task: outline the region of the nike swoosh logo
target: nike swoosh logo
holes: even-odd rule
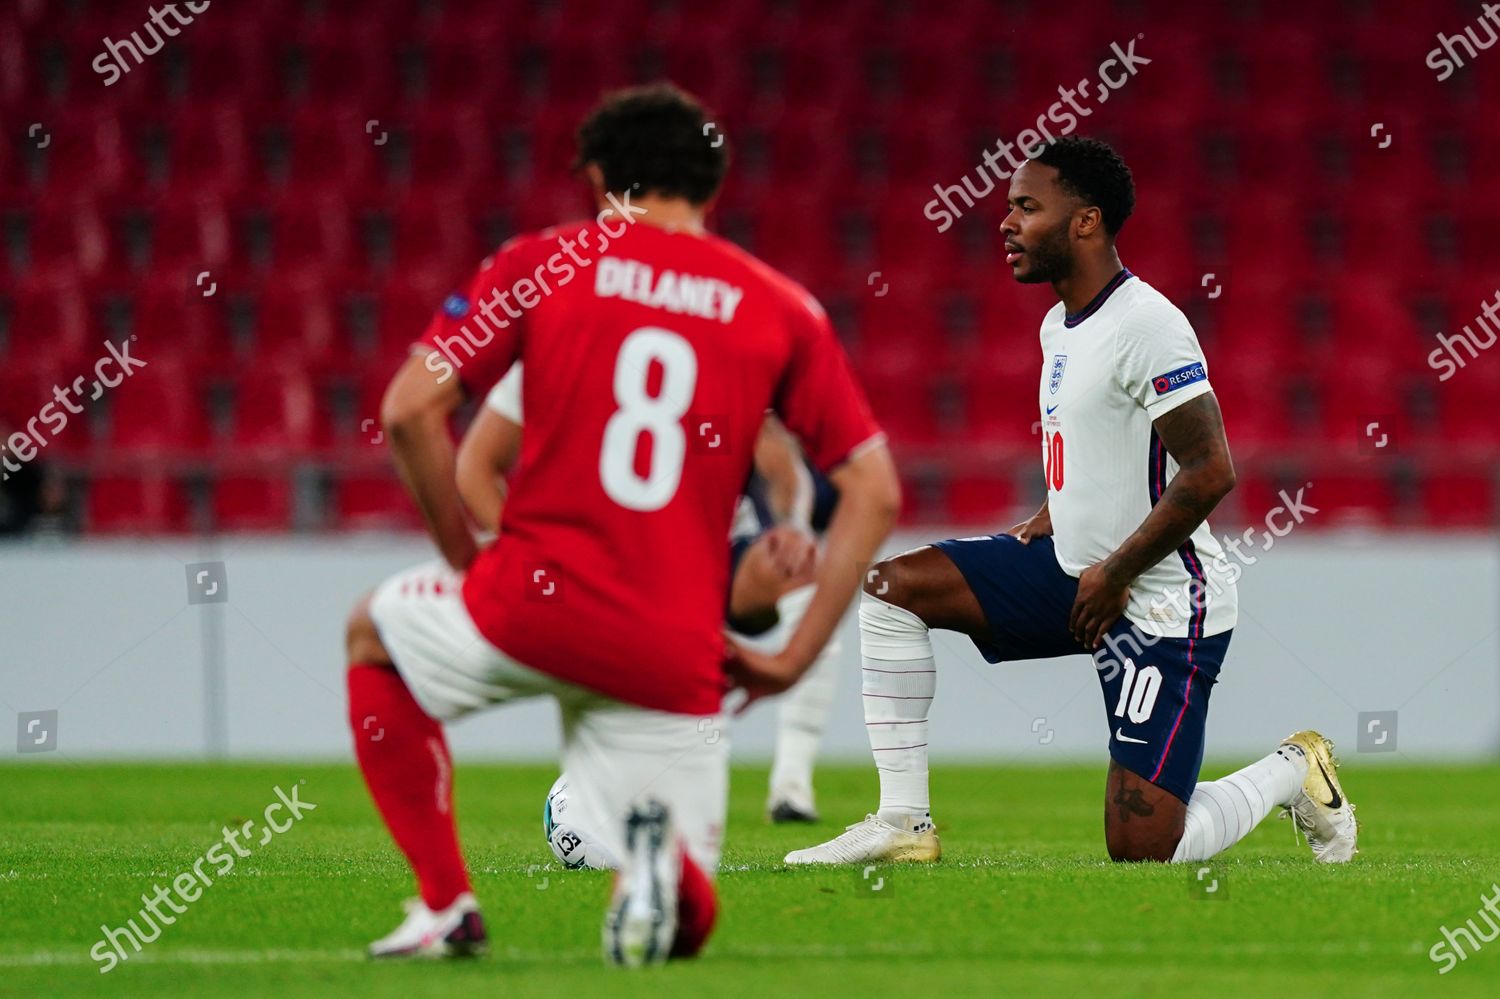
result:
[[[1327,807],[1335,809],[1342,807],[1343,800],[1334,783],[1319,759],[1318,765],[1332,796],[1332,800],[1323,804]]]
[[[1134,738],[1124,735],[1122,729],[1117,727],[1115,735],[1117,740],[1125,743],[1148,744],[1148,740]]]
[[[1052,405],[1045,408],[1046,415],[1050,415],[1059,407],[1056,405]]]

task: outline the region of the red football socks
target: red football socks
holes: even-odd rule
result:
[[[444,909],[471,886],[459,846],[452,802],[452,762],[441,725],[422,710],[394,668],[359,663],[348,668],[349,719],[359,764],[380,815],[417,876],[423,902],[432,910]]]
[[[679,888],[678,929],[670,954],[672,958],[694,957],[704,946],[715,924],[717,913],[716,895],[711,882],[703,872],[684,851],[682,855],[682,870]]]

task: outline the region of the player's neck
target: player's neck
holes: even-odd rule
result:
[[[1108,253],[1090,260],[1080,260],[1071,275],[1052,283],[1054,289],[1063,303],[1067,314],[1074,315],[1083,310],[1124,267],[1115,251],[1111,246]]]
[[[663,197],[653,194],[632,195],[628,202],[633,215],[632,222],[642,223],[666,230],[700,235],[705,232],[704,219],[705,211],[703,206],[693,204],[685,199]],[[600,206],[611,215],[619,214],[606,203]]]

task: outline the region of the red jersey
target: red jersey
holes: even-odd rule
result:
[[[863,447],[883,439],[822,309],[801,287],[723,239],[616,220],[555,228],[511,240],[482,265],[466,292],[448,297],[419,345],[435,374],[458,377],[471,396],[481,396],[518,360],[525,362],[523,449],[510,488],[498,540],[480,553],[467,575],[462,595],[478,630],[495,646],[534,669],[626,702],[675,713],[717,713],[723,690],[723,617],[730,572],[726,541],[733,512],[752,465],[753,446],[766,410],[773,408],[821,470],[837,466]]]

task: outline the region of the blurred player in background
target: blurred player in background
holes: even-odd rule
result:
[[[1205,519],[1236,481],[1222,420],[1196,336],[1180,310],[1121,265],[1114,239],[1135,205],[1132,176],[1114,149],[1097,141],[1071,136],[1041,149],[1016,172],[1009,189],[1009,212],[1001,227],[1012,274],[1023,283],[1050,282],[1060,299],[1043,320],[1039,395],[1047,500],[1032,518],[1003,535],[938,542],[878,564],[860,608],[866,720],[882,786],[879,810],[828,843],[789,854],[787,863],[863,863],[875,860],[937,861],[941,850],[928,808],[928,717],[936,676],[929,628],[967,634],[990,663],[1091,653],[1103,690],[1110,756],[1105,805],[1106,846],[1115,860],[1198,861],[1229,848],[1278,806],[1287,808],[1320,862],[1348,861],[1355,852],[1357,824],[1338,781],[1330,742],[1314,731],[1297,732],[1262,760],[1218,781],[1196,782],[1203,757],[1208,701],[1237,620],[1236,567],[1231,567]]]
[[[725,621],[741,643],[768,653],[782,650],[795,631],[813,594],[818,540],[826,530],[837,501],[837,490],[804,457],[795,439],[773,415],[768,413],[755,443],[753,469],[737,507],[729,539],[731,574]],[[779,700],[777,736],[767,808],[768,819],[777,822],[817,822],[812,771],[837,684],[837,658],[842,648],[837,636],[831,638],[803,678]],[[498,534],[506,486],[519,455],[522,426],[522,366],[518,363],[494,386],[464,437],[456,460],[459,491],[480,530]]]
[[[561,705],[564,767],[587,819],[622,863],[601,933],[606,960],[632,966],[697,953],[711,932],[727,789],[727,741],[718,737],[725,666],[776,678],[750,694],[780,691],[800,678],[826,643],[898,512],[900,491],[888,449],[821,307],[799,286],[704,228],[704,217],[727,168],[727,147],[694,100],[668,85],[621,92],[605,100],[580,127],[578,160],[600,212],[595,222],[518,236],[487,260],[464,292],[450,296],[387,391],[381,415],[399,469],[443,558],[389,578],[352,614],[348,634],[349,716],[360,766],[382,818],[416,874],[421,894],[397,929],[370,947],[375,956],[465,954],[483,948],[485,932],[458,843],[452,801],[452,771],[442,723],[514,699],[551,695]],[[766,410],[773,409],[841,493],[813,596],[786,648],[773,656],[729,646],[722,627],[729,569],[723,548]],[[518,360],[525,363],[523,402],[527,425],[505,503],[505,531],[481,550],[460,500],[449,420],[467,396],[484,396]]]
[[[764,606],[778,580],[764,571],[765,560],[754,558],[762,539],[787,530],[822,541],[838,502],[838,490],[802,453],[795,440],[773,416],[768,416],[757,445],[755,469],[738,506],[730,546],[737,566],[728,622],[742,645],[768,653],[783,649],[798,626],[814,591],[809,585],[792,586],[776,594],[774,605]],[[818,821],[812,777],[815,761],[837,685],[841,640],[832,636],[809,671],[778,700],[777,729],[766,814],[775,823]]]

